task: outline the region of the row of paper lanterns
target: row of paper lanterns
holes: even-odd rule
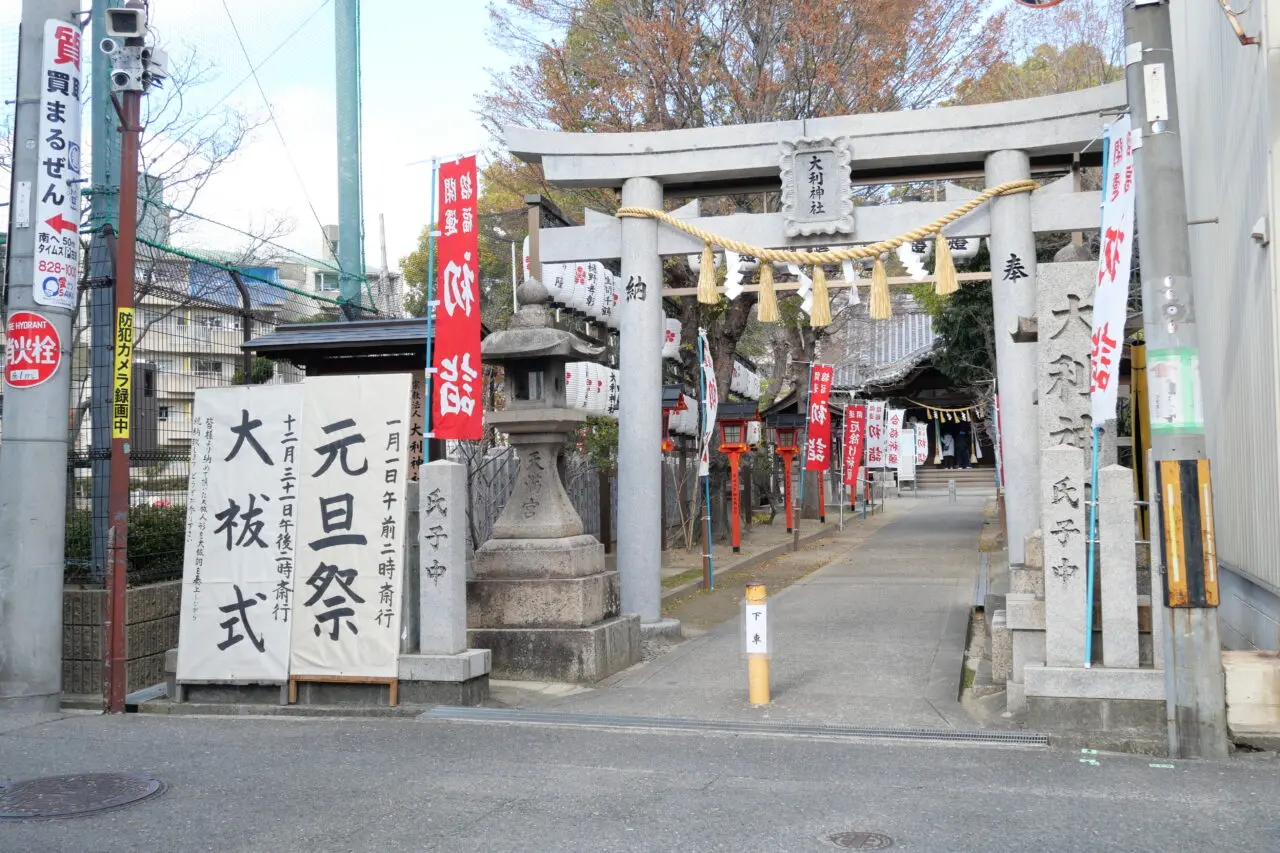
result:
[[[603,264],[596,262],[582,262],[571,264],[544,264],[542,282],[549,292],[552,301],[600,322],[613,329],[619,328],[618,304],[620,299],[618,291],[619,281]]]
[[[565,371],[566,393],[566,403],[569,408],[581,409],[595,414],[606,415],[615,415],[618,409],[620,396],[619,372],[613,368],[590,362],[572,362],[566,364]]]

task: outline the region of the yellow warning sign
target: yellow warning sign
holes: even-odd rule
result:
[[[114,372],[111,417],[113,439],[130,439],[131,414],[132,369],[134,346],[134,308],[118,308],[115,337]]]

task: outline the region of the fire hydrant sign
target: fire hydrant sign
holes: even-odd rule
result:
[[[45,22],[38,149],[39,172],[35,187],[35,240],[33,298],[38,304],[75,309],[77,296],[80,246],[78,231],[80,221],[81,131],[80,108],[81,86],[81,31],[65,21],[51,19]]]
[[[16,388],[27,388],[39,385],[55,374],[61,361],[61,347],[59,335],[51,322],[41,314],[25,311],[15,311],[9,317],[6,327],[5,354],[5,380],[7,385]]]

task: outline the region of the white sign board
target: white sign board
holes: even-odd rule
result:
[[[303,388],[299,384],[200,389],[195,396],[177,674],[178,681],[215,681],[281,682],[288,674],[294,571],[294,538],[300,467],[306,464],[299,452]]]
[[[66,21],[50,19],[45,22],[42,70],[40,81],[40,117],[37,155],[39,170],[35,190],[35,241],[33,297],[38,304],[68,308],[75,308],[79,276],[79,242],[81,175],[81,30]]]
[[[744,629],[745,649],[747,654],[768,654],[768,633],[767,604],[746,604],[744,614]]]
[[[901,451],[898,456],[897,467],[897,474],[899,482],[908,481],[914,482],[916,477],[916,429],[902,429],[899,433],[899,439],[901,446]]]
[[[411,389],[409,374],[315,377],[304,382],[303,421],[297,537],[297,562],[290,674],[294,676],[330,676],[397,677],[399,652]]]
[[[917,465],[922,465],[927,462],[928,454],[928,428],[926,423],[922,422],[917,422],[915,428],[916,454],[915,458]]]

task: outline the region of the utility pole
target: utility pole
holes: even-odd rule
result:
[[[1157,472],[1160,524],[1153,526],[1151,539],[1160,536],[1168,610],[1165,656],[1170,754],[1180,758],[1225,758],[1228,754],[1224,685],[1218,617],[1218,589],[1209,462],[1206,458],[1180,132],[1168,0],[1130,0],[1125,7],[1127,93],[1133,120],[1137,187],[1137,219],[1141,229],[1141,273],[1151,418],[1151,449]]]
[[[362,305],[361,288],[365,278],[361,189],[359,0],[338,0],[335,4],[335,40],[339,221],[339,233],[337,258],[339,269],[339,295],[344,319],[351,320],[360,318]]]
[[[76,19],[79,0],[24,0],[22,9],[10,203],[6,300],[8,313],[2,443],[0,453],[0,710],[56,713],[61,695],[62,621],[72,320],[79,277],[80,113],[78,99],[82,68],[81,31]],[[46,139],[57,129],[57,151]]]
[[[89,272],[87,283],[90,318],[90,395],[91,441],[90,445],[91,519],[91,577],[96,582],[104,582],[110,557],[107,549],[111,435],[112,360],[114,349],[114,241],[108,239],[107,229],[117,230],[120,163],[120,139],[117,116],[111,101],[112,92],[109,73],[93,73],[91,77],[92,177],[88,229],[90,235]],[[109,58],[94,45],[106,31],[106,11],[120,6],[120,0],[93,0],[89,46],[84,51],[95,56],[94,67],[110,66]]]

